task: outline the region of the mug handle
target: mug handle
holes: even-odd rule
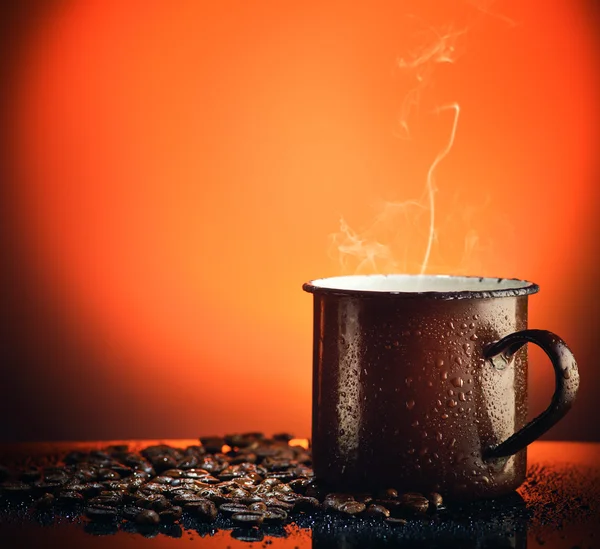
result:
[[[564,341],[554,333],[544,330],[524,330],[507,335],[498,341],[493,343],[484,350],[484,357],[492,363],[496,368],[502,368],[509,364],[512,357],[523,345],[529,342],[537,344],[547,355],[550,359],[555,373],[556,387],[550,406],[521,429],[503,442],[487,449],[483,454],[484,459],[491,459],[511,456],[526,447],[556,424],[570,409],[576,397],[579,384],[579,375],[576,361],[572,353]]]

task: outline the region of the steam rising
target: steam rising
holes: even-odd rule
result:
[[[419,231],[419,221],[424,213],[429,215],[427,235],[427,243],[423,259],[418,270],[421,274],[425,272],[429,263],[433,244],[436,239],[435,214],[435,171],[441,161],[450,153],[455,141],[460,111],[458,102],[436,108],[433,113],[439,114],[450,109],[454,114],[447,142],[435,157],[427,172],[425,192],[421,198],[403,201],[398,203],[386,202],[370,227],[365,230],[358,232],[351,228],[344,218],[340,218],[340,231],[330,236],[332,244],[339,254],[342,271],[348,273],[351,260],[357,263],[354,273],[379,272],[383,269],[389,271],[409,271],[407,263],[411,235]],[[457,57],[457,40],[467,31],[448,28],[443,33],[431,28],[427,30],[430,36],[428,44],[413,51],[397,60],[397,65],[400,70],[407,73],[413,84],[402,102],[399,118],[400,138],[411,139],[409,121],[420,105],[422,93],[430,81],[436,65],[454,63]]]
[[[453,109],[455,112],[449,139],[446,145],[435,158],[428,171],[427,178],[427,192],[429,199],[429,211],[430,215],[429,234],[425,255],[421,267],[420,273],[423,274],[425,272],[429,259],[432,245],[435,234],[435,203],[434,196],[435,192],[434,179],[434,173],[437,166],[450,152],[455,140],[456,133],[460,111],[459,105],[455,103],[449,106],[443,107],[439,110]]]

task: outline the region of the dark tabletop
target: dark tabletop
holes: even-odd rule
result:
[[[18,507],[0,509],[0,548],[29,547],[141,548],[169,549],[192,545],[210,548],[260,547],[303,548],[413,547],[534,548],[582,548],[600,547],[600,443],[536,442],[529,448],[527,481],[514,495],[498,500],[481,502],[460,508],[450,506],[442,513],[430,519],[416,519],[398,527],[370,519],[344,518],[334,515],[302,516],[285,525],[265,527],[249,536],[242,530],[220,523],[201,527],[184,519],[180,524],[162,527],[144,534],[130,531],[125,523],[109,526],[92,523],[76,514],[48,515],[35,514]],[[117,443],[117,441],[88,443],[64,443],[0,446],[0,460],[20,459],[24,456],[60,455],[72,449],[87,450]],[[124,441],[134,449],[161,442],[178,447],[197,444],[197,440],[167,440],[163,441]]]

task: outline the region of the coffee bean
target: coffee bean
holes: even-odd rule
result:
[[[292,503],[285,502],[280,499],[276,497],[269,497],[264,500],[264,504],[265,503],[269,509],[276,508],[283,510],[287,512],[291,512],[294,508],[296,502]]]
[[[167,509],[171,505],[165,496],[161,494],[151,494],[139,499],[135,501],[135,505],[147,509],[151,509],[157,511],[161,511]]]
[[[195,468],[197,467],[199,462],[197,456],[193,455],[188,455],[178,462],[177,463],[177,468],[183,470]]]
[[[175,468],[177,464],[176,458],[168,455],[159,455],[151,457],[149,460],[153,467],[156,472],[161,472],[170,469]]]
[[[98,480],[120,480],[121,476],[115,471],[111,469],[103,468],[98,471]]]
[[[256,511],[247,511],[235,513],[230,518],[237,524],[243,526],[258,526],[263,523],[264,517],[263,513]]]
[[[173,502],[183,504],[193,502],[206,501],[206,498],[194,492],[183,492],[176,494],[173,498]]]
[[[279,441],[286,442],[286,443],[295,438],[293,435],[286,433],[277,433],[272,436],[273,440]]]
[[[210,476],[208,471],[204,469],[198,468],[191,468],[186,470],[178,469],[181,471],[180,478],[191,479],[199,479],[205,477]]]
[[[351,495],[347,494],[339,493],[331,493],[326,495],[324,500],[322,506],[324,510],[332,509],[333,510],[338,511],[343,503],[350,501],[354,501],[354,499]]]
[[[256,440],[251,437],[241,434],[231,434],[225,436],[224,440],[226,444],[233,448],[237,447],[240,448],[244,448],[250,446]]]
[[[230,434],[225,440],[219,437],[203,437],[204,446],[190,446],[184,450],[163,445],[150,446],[139,452],[131,452],[125,447],[113,447],[88,453],[71,453],[60,463],[51,458],[42,463],[28,459],[18,471],[6,473],[0,492],[3,496],[24,499],[30,493],[40,498],[31,505],[40,510],[51,508],[55,503],[60,506],[76,506],[88,499],[84,514],[94,521],[110,521],[119,516],[137,523],[134,528],[148,536],[156,535],[159,521],[166,527],[180,519],[183,512],[203,522],[212,523],[221,515],[244,527],[243,531],[250,536],[262,522],[269,524],[269,531],[286,522],[290,513],[318,513],[321,509],[347,516],[362,515],[386,520],[390,525],[405,524],[408,516],[423,516],[428,510],[434,510],[443,505],[441,494],[398,493],[394,488],[378,491],[375,498],[372,493],[332,493],[313,477],[310,452],[299,446],[289,447],[289,435],[284,434],[270,440],[256,434]],[[225,442],[232,448],[224,454],[220,452]]]
[[[135,519],[136,523],[146,525],[155,525],[160,522],[160,518],[158,514],[154,511],[149,509],[144,509],[137,515]]]
[[[366,508],[365,504],[355,501],[346,501],[339,506],[338,510],[342,513],[349,515],[356,515],[363,512]]]
[[[309,478],[299,478],[291,481],[289,485],[296,493],[304,495],[306,491],[307,487],[309,483]]]
[[[111,521],[115,519],[117,515],[117,508],[110,506],[98,504],[87,507],[85,510],[85,515],[92,520],[98,522]]]
[[[170,469],[162,472],[162,476],[167,477],[174,479],[184,476],[184,471],[178,468],[173,468],[175,469]]]
[[[161,475],[154,477],[153,482],[154,483],[165,485],[172,485],[172,484],[176,479],[173,478],[168,476],[162,475]]]
[[[65,484],[69,479],[68,475],[64,471],[60,470],[61,471],[52,471],[44,473],[44,481],[47,483],[57,484],[61,485]]]
[[[64,506],[71,506],[83,503],[84,499],[83,495],[78,492],[70,490],[61,491],[56,498],[57,504]]]
[[[122,513],[123,517],[129,520],[135,520],[135,519],[140,512],[144,510],[143,508],[133,505],[128,505],[123,508]]]
[[[198,492],[198,495],[202,496],[218,505],[226,502],[227,498],[223,495],[219,489],[215,488],[206,488],[208,489],[203,489]]]
[[[294,476],[294,474],[290,471],[272,471],[267,474],[267,478],[277,479],[284,483],[293,480]]]
[[[238,513],[244,513],[249,510],[247,506],[240,503],[224,503],[219,506],[219,511],[227,515],[232,515]]]
[[[112,465],[112,470],[119,474],[120,478],[124,478],[128,477],[133,474],[133,469],[129,467],[122,465]]]
[[[396,527],[405,525],[407,523],[406,519],[389,517],[385,519],[385,522],[391,526]]]
[[[255,494],[250,494],[249,496],[242,498],[239,499],[239,502],[246,505],[250,505],[259,502],[264,502],[264,497],[259,494],[257,494],[253,493]]]
[[[238,477],[234,479],[235,484],[243,488],[252,487],[258,484],[262,479],[258,474],[253,476],[246,476]]]
[[[251,494],[246,490],[242,488],[236,488],[229,493],[229,496],[234,499],[241,499],[246,498]]]
[[[430,503],[431,506],[436,509],[441,508],[443,505],[443,499],[441,495],[438,493],[434,492],[429,494],[428,495],[428,499]]]
[[[373,517],[380,518],[386,518],[390,517],[390,511],[385,506],[374,504],[370,504],[366,510],[366,515]]]
[[[220,437],[213,436],[209,437],[201,437],[200,440],[207,453],[215,453],[220,452],[222,448],[225,444],[225,440]]]
[[[262,512],[264,521],[267,522],[277,523],[285,521],[288,517],[287,512],[281,509],[274,507],[272,507],[265,511],[256,510],[259,512]]]
[[[308,512],[316,510],[320,504],[318,499],[312,497],[302,496],[297,498],[294,505],[294,511],[303,511]]]
[[[81,485],[82,489],[76,490],[81,493],[87,498],[93,497],[97,495],[104,490],[104,486],[99,483],[86,483]]]
[[[110,481],[105,481],[103,484],[105,489],[107,490],[121,492],[129,492],[131,489],[131,483],[127,482],[123,482],[122,480],[114,480]]]
[[[216,506],[212,501],[207,500],[199,504],[196,509],[196,515],[201,521],[206,522],[213,522],[216,520],[218,512]]]
[[[402,509],[412,512],[419,513],[425,513],[429,506],[429,501],[422,494],[416,493],[403,493],[400,498]]]
[[[398,497],[398,493],[396,489],[392,488],[387,488],[389,489],[382,490],[377,494],[377,498],[382,499],[394,499]]]
[[[202,483],[212,485],[216,484],[220,484],[221,480],[220,480],[209,474],[201,476],[197,478],[197,480]]]
[[[172,523],[180,519],[182,515],[183,509],[179,506],[175,506],[164,510],[159,513],[160,521],[166,523]]]
[[[231,456],[229,461],[231,465],[242,464],[252,464],[256,463],[257,459],[257,455],[249,451],[246,453],[240,453],[235,456]]]
[[[164,490],[164,486],[159,483],[153,482],[148,482],[139,487],[139,491],[147,493],[160,493]]]

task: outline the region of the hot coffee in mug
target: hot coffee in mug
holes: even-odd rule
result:
[[[540,290],[536,284],[522,280],[448,276],[402,275],[369,275],[326,278],[305,283],[303,289],[314,294],[313,389],[312,451],[315,476],[337,490],[368,490],[393,487],[404,491],[439,492],[451,499],[470,499],[503,495],[516,489],[526,478],[526,446],[547,431],[570,409],[579,385],[578,367],[570,350],[559,337],[547,331],[527,329],[528,296]],[[527,342],[538,344],[547,354],[555,371],[556,389],[551,404],[543,413],[527,424]]]

